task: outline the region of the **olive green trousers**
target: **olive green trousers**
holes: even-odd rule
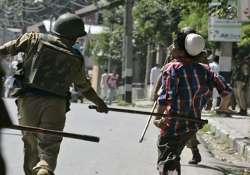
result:
[[[197,134],[195,134],[191,136],[186,145],[186,146],[192,150],[193,149],[197,149],[198,145],[199,143],[200,145],[200,143],[197,138],[196,135]]]
[[[235,94],[237,104],[238,104],[240,109],[245,110],[247,109],[247,89],[243,87],[245,87],[245,83],[241,81],[236,81],[235,84],[234,92]]]
[[[50,96],[25,96],[17,99],[17,103],[19,120],[20,125],[39,127],[47,129],[56,130],[62,131],[65,125],[66,100],[62,98]],[[62,138],[62,137],[33,133],[24,131],[22,139],[24,144],[24,170],[26,175],[33,175],[40,167],[45,168],[49,170],[52,175],[56,167],[58,155]]]

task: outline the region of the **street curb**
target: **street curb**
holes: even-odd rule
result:
[[[245,160],[250,162],[250,143],[248,142],[246,138],[230,128],[228,128],[225,126],[220,122],[215,119],[213,119],[209,118],[208,120],[210,125],[210,129],[213,134],[218,138],[227,143],[234,151],[238,152],[240,156],[242,156]]]

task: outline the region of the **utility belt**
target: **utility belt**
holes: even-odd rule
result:
[[[52,96],[60,98],[62,98],[66,99],[66,96],[60,96],[50,92],[45,91],[38,89],[27,87],[23,89],[23,92],[18,96]]]

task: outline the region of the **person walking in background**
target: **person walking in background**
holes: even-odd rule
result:
[[[119,76],[117,72],[116,74],[115,70],[113,73],[109,74],[107,78],[108,94],[107,98],[108,104],[109,105],[111,105],[113,100],[114,100],[114,98],[116,94],[117,85]]]
[[[220,69],[219,64],[219,56],[215,55],[215,57],[214,55],[212,59],[214,60],[210,63],[209,62],[209,66],[211,70],[212,71],[217,74],[219,74]],[[215,88],[213,88],[212,101],[212,109],[214,112],[218,103],[218,99],[219,95],[217,89]]]
[[[101,96],[104,101],[108,100],[107,99],[108,91],[108,87],[107,83],[108,73],[107,69],[104,69],[104,71],[101,76],[100,86],[101,88]]]
[[[52,34],[46,34],[34,32],[24,34],[12,41],[0,46],[0,55],[17,55],[20,51],[24,53],[23,63],[21,68],[23,71],[19,80],[21,81],[23,86],[16,92],[17,99],[16,103],[18,108],[19,122],[22,125],[62,131],[65,125],[66,113],[69,109],[68,102],[69,87],[73,83],[80,89],[82,94],[89,100],[96,104],[98,112],[108,112],[107,106],[102,99],[98,97],[84,73],[84,59],[79,50],[73,47],[78,38],[86,35],[84,24],[81,18],[75,14],[67,13],[58,17],[55,22]],[[37,134],[29,132],[22,132],[23,136],[22,139],[24,143],[24,166],[25,175],[53,175],[57,164],[57,160],[62,140],[62,137],[41,134]]]
[[[161,73],[160,65],[159,64],[155,64],[155,66],[153,66],[150,72],[150,82],[149,93],[149,97],[152,101],[153,99],[154,87],[156,86],[157,82],[157,80],[159,76]]]
[[[215,86],[223,97],[230,95],[230,89],[222,78],[217,74],[211,72],[208,66],[203,64],[198,63],[195,59],[195,56],[199,55],[204,48],[205,42],[203,38],[200,35],[192,33],[188,34],[182,33],[178,33],[173,45],[172,54],[174,58],[172,61],[164,66],[162,76],[162,91],[158,98],[159,107],[157,111],[165,114],[169,117],[155,117],[154,124],[157,127],[161,130],[158,140],[158,162],[157,160],[158,170],[160,175],[167,175],[176,171],[178,175],[181,175],[180,156],[182,151],[189,139],[193,137],[199,129],[203,127],[203,124],[197,122],[187,121],[171,118],[171,116],[188,117],[190,118],[201,119],[201,111],[206,104],[207,100],[211,95],[213,86]],[[178,58],[173,55],[178,54]]]
[[[249,82],[250,72],[249,59],[250,57],[246,57],[240,64],[239,69],[238,69],[234,83],[234,90],[237,104],[238,104],[240,110],[238,114],[240,115],[247,116],[247,106],[248,108],[247,101],[247,96],[248,98],[247,91],[247,86]]]

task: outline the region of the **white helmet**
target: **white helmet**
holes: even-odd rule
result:
[[[205,43],[204,38],[200,35],[193,33],[191,33],[187,35],[185,39],[185,48],[188,54],[192,56],[196,56],[200,54],[204,48],[205,47]]]

